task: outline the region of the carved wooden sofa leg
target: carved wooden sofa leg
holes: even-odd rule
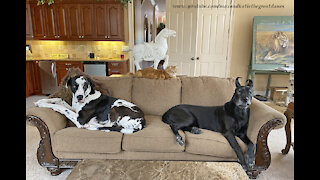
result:
[[[49,130],[47,126],[41,119],[37,117],[32,115],[28,115],[27,117],[26,115],[26,121],[27,121],[33,125],[36,126],[40,134],[41,139],[37,151],[37,155],[38,163],[42,166],[47,168],[50,173],[54,176],[58,175],[63,171],[60,167],[59,163],[59,159],[55,157],[52,151],[51,144],[51,140]]]
[[[267,142],[267,138],[271,130],[272,130],[276,127],[282,124],[282,121],[277,119],[274,119],[267,122],[267,123],[263,125],[259,131],[259,133],[257,139],[256,149],[255,160],[255,164],[254,168],[250,171],[251,175],[250,178],[252,179],[256,179],[259,174],[263,171],[267,169],[270,165],[271,161],[271,155],[268,146]]]

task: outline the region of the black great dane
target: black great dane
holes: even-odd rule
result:
[[[236,84],[236,88],[231,100],[227,102],[222,106],[198,106],[182,104],[170,108],[162,117],[163,122],[170,125],[172,131],[176,137],[176,141],[181,145],[185,144],[178,132],[178,130],[188,131],[194,134],[201,134],[202,132],[199,128],[210,130],[221,133],[227,140],[235,152],[241,164],[245,171],[254,166],[254,145],[247,136],[247,130],[248,126],[250,109],[249,108],[253,94],[253,84],[252,80],[247,80],[245,86],[241,86],[237,77],[235,82]],[[235,137],[237,136],[246,144],[248,148],[246,156],[245,157]]]

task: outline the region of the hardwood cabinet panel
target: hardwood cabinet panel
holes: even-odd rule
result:
[[[38,95],[42,94],[41,84],[40,75],[40,70],[37,61],[26,61],[26,97],[33,95]]]
[[[80,12],[79,5],[75,4],[69,4],[67,5],[68,9],[68,18],[67,16],[68,21],[69,37],[75,39],[79,39],[81,38],[80,25]]]
[[[80,68],[81,71],[83,71],[83,63],[80,61],[75,61],[77,62],[71,61],[58,61],[57,60],[56,65],[57,81],[59,85],[61,81],[64,78],[67,73],[70,67],[71,69],[71,67],[78,68],[76,67]]]
[[[110,39],[119,40],[123,39],[123,17],[123,7],[119,4],[109,4],[111,5],[107,5],[107,19],[108,31],[108,35]]]
[[[31,13],[30,4],[26,4],[26,39],[28,40],[33,39],[33,33],[32,24]]]
[[[84,38],[89,39],[94,38],[96,34],[94,28],[94,20],[93,5],[91,4],[81,4],[80,7],[80,18],[81,16],[80,22],[80,26],[82,39]]]
[[[46,20],[46,33],[45,33],[47,38],[50,39],[54,39],[57,35],[57,31],[56,33],[57,28],[56,26],[57,24],[55,18],[55,6],[44,5],[42,6],[46,7],[45,12],[45,14],[43,18]]]
[[[108,31],[107,32],[106,13],[106,5],[104,4],[96,4],[94,6],[94,10],[95,22],[94,24],[96,32],[96,38],[99,39],[107,39]]]
[[[128,61],[123,61],[125,62],[108,62],[108,74],[109,76],[113,74],[125,74],[129,72],[128,69],[129,69],[128,64],[129,66]]]
[[[32,37],[33,32],[33,39],[48,40],[124,40],[124,30],[123,7],[119,2],[113,1],[107,1],[97,3],[85,0],[80,3],[76,3],[72,1],[68,2],[59,1],[51,5],[38,5],[35,3],[27,4],[26,9],[26,14],[28,17],[28,5],[30,5],[30,23],[27,23],[26,29],[26,37],[28,38]],[[32,24],[32,27],[27,25]],[[25,20],[28,22],[28,19]]]
[[[45,30],[45,21],[43,17],[44,17],[45,11],[45,6],[39,6],[36,4],[30,4],[31,13],[32,21],[33,34],[35,38],[46,38]]]
[[[57,4],[56,6],[55,4],[55,11],[56,29],[57,34],[55,35],[57,36],[56,39],[66,39],[68,38],[68,34],[67,23],[68,25],[67,18],[67,7],[61,4]]]

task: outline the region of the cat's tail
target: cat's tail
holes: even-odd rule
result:
[[[130,72],[129,71],[126,75],[125,73],[125,76],[134,76],[134,73]]]
[[[142,77],[142,72],[141,71],[137,71],[134,75],[136,77]]]

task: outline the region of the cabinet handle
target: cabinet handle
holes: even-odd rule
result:
[[[196,60],[199,60],[199,57],[197,57]]]
[[[105,36],[106,40],[108,37],[109,36]]]
[[[78,37],[81,38],[81,36]]]
[[[191,58],[192,62],[195,58],[193,57]]]

